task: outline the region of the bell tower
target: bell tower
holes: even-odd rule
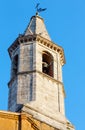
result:
[[[8,107],[9,111],[18,112],[22,112],[31,114],[33,117],[42,122],[44,122],[56,128],[56,130],[67,130],[67,123],[69,123],[69,130],[74,130],[70,122],[66,119],[65,115],[64,100],[65,94],[63,82],[62,77],[62,67],[65,63],[64,51],[62,47],[52,42],[50,37],[46,29],[43,18],[42,18],[38,15],[34,15],[30,20],[30,22],[25,31],[23,35],[19,35],[19,36],[9,48],[8,50],[11,60],[11,76],[10,81],[8,84],[9,90],[9,94]]]

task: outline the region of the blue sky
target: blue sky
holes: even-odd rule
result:
[[[46,11],[41,13],[40,15],[44,18],[46,26],[52,40],[53,41],[64,48],[66,60],[66,63],[63,68],[63,78],[66,95],[65,103],[66,113],[66,117],[75,125],[76,129],[77,130],[84,130],[85,128],[84,121],[85,123],[85,82],[85,31],[85,1],[83,0],[31,0],[13,0],[15,1],[9,0],[0,0],[0,59],[1,57],[0,64],[0,110],[7,110],[8,92],[8,88],[7,84],[10,78],[10,58],[9,58],[7,50],[8,48],[20,33],[23,33],[27,26],[29,22],[31,16],[35,15],[35,7],[36,3],[40,2],[41,3],[41,7],[46,7],[47,9]]]

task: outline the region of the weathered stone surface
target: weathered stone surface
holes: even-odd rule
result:
[[[19,63],[19,72],[21,72],[32,71],[33,69],[33,44],[31,43],[26,45],[21,45],[20,48]]]
[[[35,83],[35,79],[36,81],[35,77],[35,73],[33,74],[34,73],[30,74],[26,74],[20,75],[18,77],[18,89],[17,98],[17,102],[18,104],[22,103],[20,104],[28,103],[28,102],[36,100],[35,97],[36,99],[35,94],[36,94],[35,91],[35,86],[36,88]]]
[[[33,16],[31,19],[31,20],[25,32],[25,36],[26,35],[38,34],[45,38],[49,40],[51,40],[45,26],[44,21],[40,16]]]

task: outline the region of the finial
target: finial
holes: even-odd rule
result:
[[[35,6],[36,10],[36,15],[37,15],[41,12],[46,10],[48,8],[39,8],[40,3],[37,3],[36,8]]]
[[[36,12],[36,16],[38,16],[38,12]]]

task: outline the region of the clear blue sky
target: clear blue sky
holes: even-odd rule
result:
[[[77,130],[85,130],[85,124],[84,126],[85,120],[85,0],[0,0],[0,60],[0,110],[7,110],[8,90],[7,84],[10,78],[10,59],[8,55],[7,49],[12,43],[15,40],[19,33],[23,33],[25,29],[29,22],[31,16],[35,14],[35,7],[36,3],[40,2],[41,3],[41,7],[46,7],[47,11],[41,13],[41,16],[44,18],[47,29],[51,37],[54,42],[60,45],[64,48],[66,60],[66,63],[63,68],[63,77],[66,94],[65,104],[66,110],[66,115],[69,120],[75,125],[76,129]]]

